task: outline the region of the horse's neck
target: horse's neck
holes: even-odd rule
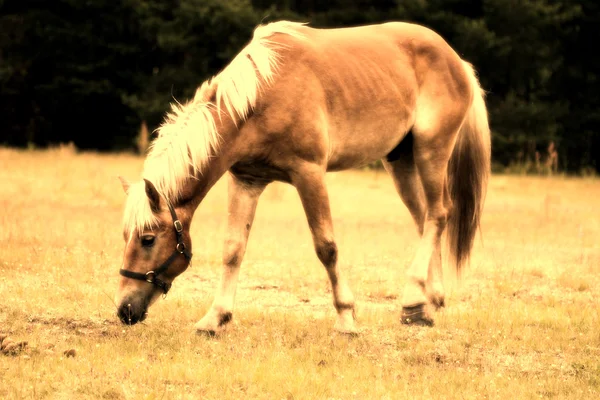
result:
[[[182,194],[182,198],[192,207],[192,212],[196,209],[214,185],[230,167],[230,165],[227,158],[219,155],[211,159],[209,163],[202,174],[197,173],[196,177],[188,179]]]
[[[188,179],[183,189],[181,198],[190,206],[193,213],[213,186],[236,161],[234,151],[234,143],[238,136],[238,130],[231,120],[223,118],[222,120],[216,119],[217,129],[221,138],[220,150],[210,158],[202,172],[197,172],[193,178]]]

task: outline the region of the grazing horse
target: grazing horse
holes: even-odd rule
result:
[[[352,168],[381,159],[396,188],[413,217],[421,238],[409,271],[402,299],[401,323],[432,325],[432,309],[444,305],[441,257],[441,236],[447,225],[449,246],[457,270],[468,260],[480,219],[490,167],[490,134],[483,94],[473,69],[437,33],[419,25],[393,22],[377,25],[337,29],[314,29],[299,23],[281,21],[256,28],[252,40],[219,75],[204,83],[186,105],[175,104],[163,123],[145,161],[142,180],[131,185],[122,179],[127,198],[124,215],[125,253],[117,296],[118,314],[122,322],[132,324],[145,319],[148,307],[170,288],[172,281],[189,266],[192,245],[189,231],[194,212],[213,185],[228,171],[228,226],[224,249],[222,275],[213,304],[195,327],[198,332],[218,332],[231,320],[238,277],[259,197],[269,183],[282,180],[297,188],[312,234],[315,250],[330,279],[337,316],[337,331],[355,333],[354,296],[340,268],[325,180],[326,172]]]

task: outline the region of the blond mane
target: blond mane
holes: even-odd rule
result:
[[[210,158],[218,153],[221,144],[214,117],[214,110],[218,114],[225,113],[236,122],[243,122],[255,105],[261,85],[271,85],[280,60],[279,50],[285,45],[270,39],[272,35],[279,33],[299,38],[304,37],[297,29],[305,24],[286,21],[280,21],[255,28],[252,40],[231,62],[226,68],[215,77],[204,82],[197,90],[193,99],[185,104],[174,103],[161,126],[157,129],[158,135],[151,145],[149,152],[144,164],[143,177],[151,181],[168,202],[176,203],[180,196],[183,185],[190,175],[202,174]],[[129,188],[124,217],[124,226],[126,231],[131,233],[135,229],[140,233],[156,225],[157,219],[150,209],[144,188],[144,182],[140,181]],[[211,102],[211,97],[217,100]]]

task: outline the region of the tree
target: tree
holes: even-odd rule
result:
[[[249,1],[245,0],[233,0],[224,2],[219,0],[182,0],[167,2],[146,2],[139,12],[139,17],[143,22],[144,34],[152,44],[147,53],[146,61],[152,72],[150,76],[142,75],[137,76],[141,90],[126,98],[126,102],[144,119],[150,121],[151,125],[156,127],[161,121],[169,102],[186,100],[192,96],[196,88],[204,81],[219,72],[243,47],[251,37],[253,28],[260,22]]]
[[[307,22],[316,27],[338,27],[401,20],[423,24],[440,33],[461,56],[475,65],[487,95],[493,138],[493,156],[496,163],[507,165],[518,160],[521,155],[533,158],[536,151],[556,142],[561,167],[575,172],[589,165],[600,171],[600,55],[596,50],[600,29],[600,7],[595,0],[375,0],[127,0],[117,2],[106,0],[53,0],[0,0],[0,129],[0,143],[25,146],[29,143],[40,145],[73,140],[79,147],[106,149],[131,147],[141,121],[147,121],[151,132],[159,124],[171,101],[186,101],[202,82],[222,69],[249,40],[256,24],[282,19]]]
[[[124,145],[128,140],[130,129],[138,126],[137,116],[120,100],[123,95],[138,90],[132,83],[138,67],[141,69],[137,36],[138,25],[133,12],[133,1],[114,2],[98,0],[82,3],[76,0],[57,0],[52,2],[34,1],[7,1],[3,3],[0,18],[3,34],[0,40],[0,47],[3,60],[0,81],[2,103],[1,140],[20,145],[30,143],[45,145],[55,142],[74,141],[78,146],[106,149]]]

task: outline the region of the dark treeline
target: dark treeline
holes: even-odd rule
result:
[[[186,100],[200,83],[223,68],[249,39],[256,24],[282,19],[310,22],[314,27],[337,27],[396,20],[412,21],[429,26],[444,36],[463,58],[474,64],[487,91],[493,135],[494,160],[497,166],[536,160],[545,163],[548,145],[556,145],[559,169],[577,172],[588,167],[600,172],[600,54],[597,50],[600,39],[600,3],[596,0],[200,0],[0,0],[0,144],[23,146],[43,146],[72,141],[80,148],[107,150],[131,148],[142,121],[147,121],[151,129],[157,126],[172,99]]]

